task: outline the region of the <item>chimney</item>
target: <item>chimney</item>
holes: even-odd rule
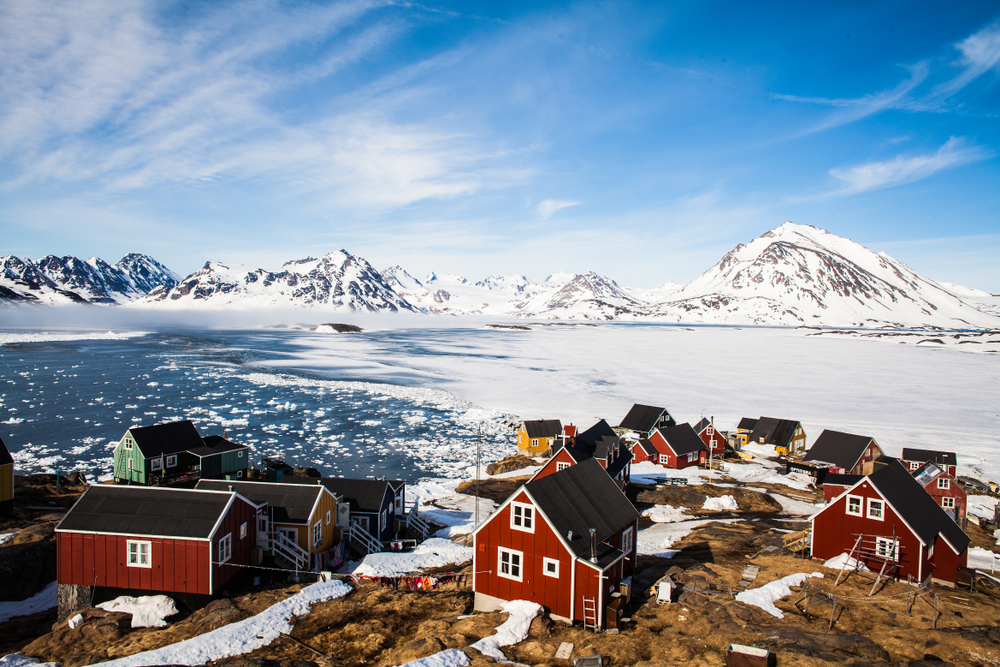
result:
[[[229,484],[228,487],[229,492],[232,492],[233,490],[233,485]]]
[[[573,531],[571,530],[569,530],[567,534],[567,541],[571,542],[573,538]]]
[[[590,528],[591,548],[591,556],[590,561],[593,563],[597,563],[596,549],[597,545],[596,534],[596,528]]]

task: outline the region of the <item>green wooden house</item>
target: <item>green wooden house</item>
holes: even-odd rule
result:
[[[203,440],[192,422],[185,420],[144,427],[133,427],[128,429],[114,450],[114,478],[117,483],[145,485],[158,485],[185,475],[197,475],[205,478],[228,479],[240,479],[245,477],[248,467],[249,447],[235,444],[220,436],[211,436]]]

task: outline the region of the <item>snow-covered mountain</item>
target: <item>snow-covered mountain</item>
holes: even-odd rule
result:
[[[897,327],[928,326],[959,328],[998,326],[998,320],[966,302],[952,290],[918,274],[902,263],[883,253],[876,253],[854,242],[814,227],[789,222],[726,254],[717,264],[651,311],[654,315],[678,321],[758,324]]]
[[[152,291],[135,305],[150,307],[196,308],[233,307],[245,308],[290,305],[331,307],[336,310],[378,312],[415,311],[414,307],[398,294],[367,261],[341,250],[318,259],[308,258],[286,262],[279,271],[211,261],[172,288],[161,287]]]
[[[143,254],[131,253],[112,266],[96,256],[85,261],[72,256],[58,257],[50,255],[34,261],[11,256],[0,257],[0,301],[49,304],[88,303],[111,305],[126,303],[143,296],[153,289],[161,286],[172,287],[177,284],[179,277],[154,259]]]

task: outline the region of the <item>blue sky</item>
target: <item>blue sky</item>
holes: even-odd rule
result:
[[[814,225],[890,254],[931,278],[1000,292],[1000,10],[995,2],[584,3],[200,2],[0,2],[0,253],[36,258],[50,253],[116,260],[130,251],[147,252],[183,275],[210,259],[277,268],[283,261],[345,248],[382,268],[397,263],[419,277],[432,270],[478,278],[518,272],[538,281],[555,271],[597,271],[635,288],[690,281],[726,252],[787,220]]]

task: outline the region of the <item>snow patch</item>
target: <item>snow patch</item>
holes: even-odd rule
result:
[[[466,667],[471,664],[467,655],[459,649],[448,649],[430,656],[405,663],[402,667]]]
[[[840,570],[844,568],[846,563],[847,569],[868,572],[870,571],[864,564],[851,557],[847,552],[845,552],[828,560],[824,564],[825,567],[832,569]]]
[[[516,644],[527,638],[532,620],[543,613],[543,608],[539,604],[523,600],[513,600],[504,604],[501,610],[509,614],[507,620],[496,628],[495,634],[475,642],[471,646],[494,660],[507,662],[506,656],[500,651],[500,647]]]
[[[0,602],[0,624],[12,618],[34,614],[57,606],[57,595],[58,585],[54,580],[41,591],[33,596],[21,601],[8,601]]]
[[[810,574],[802,573],[792,574],[758,588],[743,591],[736,595],[735,599],[746,604],[758,607],[778,618],[784,618],[783,612],[774,605],[775,601],[791,593],[791,586],[799,586],[809,578],[824,578],[822,573],[815,572]]]
[[[738,505],[734,497],[730,495],[724,495],[720,497],[707,497],[703,504],[702,509],[721,511],[738,510]]]
[[[167,625],[165,619],[179,612],[171,598],[163,595],[137,597],[125,596],[118,597],[113,600],[101,603],[96,606],[107,611],[128,613],[132,615],[131,628],[145,627],[163,627]]]
[[[670,505],[655,505],[654,507],[644,510],[641,514],[656,523],[671,523],[684,521],[691,518],[683,508],[675,508]]]
[[[428,538],[411,553],[376,553],[367,555],[352,573],[359,576],[394,576],[420,572],[423,568],[440,567],[451,564],[460,564],[473,559],[473,549],[459,545],[449,540],[440,538]]]

